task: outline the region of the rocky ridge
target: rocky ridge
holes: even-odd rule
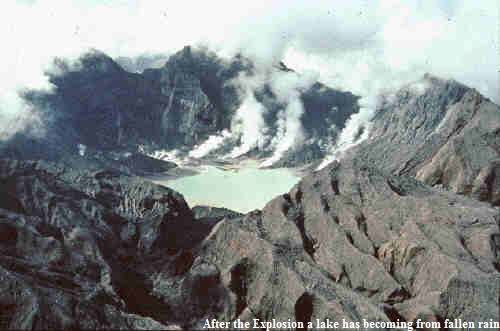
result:
[[[380,168],[386,169],[392,173],[410,175],[432,186],[437,186],[484,201],[488,201],[497,206],[500,204],[500,181],[498,176],[500,169],[500,107],[474,90],[452,80],[444,80],[427,74],[419,83],[423,87],[408,86],[402,89],[390,100],[380,107],[373,120],[369,139],[350,151],[351,157],[362,159]]]
[[[224,321],[262,319],[305,321],[320,319],[359,321],[364,318],[371,321],[408,320],[442,321],[447,318],[461,318],[468,321],[486,321],[499,319],[500,259],[499,211],[482,202],[433,188],[406,176],[396,176],[356,161],[337,162],[319,172],[307,176],[288,193],[269,202],[263,210],[241,215],[229,213],[230,217],[210,217],[210,211],[198,210],[196,218],[179,193],[115,171],[84,172],[41,162],[25,162],[3,159],[0,163],[0,191],[3,197],[0,203],[0,267],[2,290],[0,324],[14,329],[91,328],[200,329],[208,317]],[[228,211],[216,210],[219,215]]]

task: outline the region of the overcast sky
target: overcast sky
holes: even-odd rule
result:
[[[499,53],[499,15],[498,0],[423,0],[419,1],[373,0],[334,1],[304,0],[201,1],[197,0],[168,1],[82,0],[1,0],[0,5],[0,37],[3,42],[0,75],[0,108],[2,112],[13,111],[19,105],[14,93],[18,87],[49,87],[43,73],[54,56],[75,57],[90,48],[97,48],[113,56],[131,56],[146,53],[170,53],[188,45],[204,44],[226,56],[242,52],[264,66],[283,59],[298,71],[315,71],[323,82],[364,95],[416,79],[427,71],[446,78],[454,78],[476,88],[492,99],[500,102],[498,85]]]

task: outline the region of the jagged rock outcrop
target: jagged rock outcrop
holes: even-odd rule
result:
[[[370,138],[352,150],[350,154],[354,157],[368,161],[395,174],[407,174],[433,186],[440,186],[457,193],[474,197],[480,200],[488,201],[498,206],[500,202],[498,194],[500,190],[498,177],[500,156],[500,107],[481,95],[476,90],[471,89],[452,80],[443,80],[427,74],[421,81],[403,88],[391,99],[381,106],[374,118]]]
[[[0,297],[0,328],[24,329],[84,328],[88,329],[119,328],[166,329],[167,325],[131,312],[124,300],[121,287],[128,287],[126,272],[120,272],[116,265],[126,264],[127,260],[148,253],[153,249],[169,249],[177,246],[177,240],[187,240],[182,235],[182,227],[188,225],[193,215],[180,195],[168,189],[111,172],[97,172],[94,176],[40,162],[21,162],[10,160],[0,160],[0,234],[2,238],[0,245],[0,266],[2,293]],[[167,230],[169,226],[181,228],[174,231]]]
[[[284,66],[268,68],[268,73],[262,77],[258,75],[251,61],[240,56],[225,61],[206,50],[187,47],[170,56],[163,67],[147,69],[140,73],[126,71],[107,55],[98,51],[89,52],[74,63],[59,59],[55,61],[52,69],[46,73],[54,87],[52,91],[27,90],[23,92],[23,97],[43,121],[45,136],[35,140],[45,148],[30,148],[3,156],[18,157],[10,154],[24,154],[26,159],[44,159],[54,161],[64,160],[64,155],[78,154],[80,144],[90,151],[137,152],[139,146],[147,152],[159,149],[181,149],[188,151],[206,140],[209,136],[231,129],[235,114],[245,98],[237,80],[242,74],[260,80],[260,85],[244,93],[255,93],[255,98],[266,110],[263,115],[268,137],[274,137],[280,129],[278,123],[288,105],[286,100],[276,95],[270,87],[273,78],[272,74],[277,72],[283,75],[299,75]],[[357,96],[350,93],[333,90],[322,84],[313,82],[311,86],[297,91],[304,113],[299,119],[304,135],[304,143],[285,154],[280,165],[294,166],[322,158],[329,140],[334,140],[351,114],[358,111]],[[266,157],[273,153],[268,141],[266,146],[255,147],[250,152],[253,156]],[[18,135],[16,144],[8,144],[10,150],[15,150],[21,139],[26,146],[31,138]],[[224,153],[241,143],[236,136],[225,147]]]
[[[155,71],[149,70],[145,72],[145,76],[157,76],[159,91],[168,101],[161,111],[161,121],[160,126],[165,143],[171,146],[193,146],[201,141],[209,135],[230,128],[231,118],[239,102],[236,88],[228,83],[240,73],[248,68],[238,59],[230,63],[224,63],[214,55],[207,52],[194,50],[187,46],[183,50],[171,56],[163,68]]]
[[[422,319],[432,321],[459,318],[469,321],[499,320],[500,260],[499,211],[487,204],[428,186],[409,177],[392,175],[356,160],[337,163],[306,177],[289,192],[269,202],[264,209],[241,216],[224,210],[189,209],[181,195],[171,190],[113,170],[92,172],[71,169],[43,162],[25,162],[3,159],[0,163],[0,287],[0,325],[12,328],[135,328],[158,329],[173,328],[202,329],[206,318],[228,321],[243,319],[310,321],[329,319],[335,321],[378,321]]]

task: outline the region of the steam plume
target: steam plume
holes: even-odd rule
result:
[[[467,1],[437,0],[408,1],[390,0],[369,1],[361,0],[334,3],[325,0],[305,1],[230,1],[202,2],[194,0],[175,2],[162,2],[139,0],[77,0],[73,1],[59,0],[46,1],[40,0],[5,0],[0,3],[1,38],[8,49],[2,53],[2,65],[0,71],[0,112],[3,117],[27,111],[16,98],[19,88],[51,88],[44,73],[54,56],[74,58],[91,48],[96,48],[115,58],[121,56],[136,56],[144,53],[157,54],[170,54],[186,45],[204,45],[226,57],[240,53],[252,59],[259,68],[269,67],[283,60],[298,72],[309,70],[317,72],[320,80],[327,85],[351,91],[363,97],[372,98],[384,88],[388,88],[419,79],[426,71],[445,78],[453,78],[475,88],[498,103],[500,99],[497,70],[499,49],[498,30],[498,0]],[[262,141],[264,127],[256,115],[255,123],[242,124],[243,150]],[[265,112],[249,93],[240,114]],[[251,141],[252,132],[261,134],[256,141]]]

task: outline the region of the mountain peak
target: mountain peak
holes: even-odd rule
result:
[[[83,70],[96,73],[103,74],[109,74],[121,71],[123,70],[113,59],[101,51],[94,49],[83,55],[79,60]]]
[[[79,75],[84,75],[90,77],[94,77],[111,76],[115,74],[124,72],[123,68],[110,57],[101,51],[94,49],[92,49],[78,58],[76,61],[70,61],[60,58],[54,58],[52,69],[45,73],[49,76],[49,80],[56,85],[60,85],[57,83],[69,73],[76,73]]]

